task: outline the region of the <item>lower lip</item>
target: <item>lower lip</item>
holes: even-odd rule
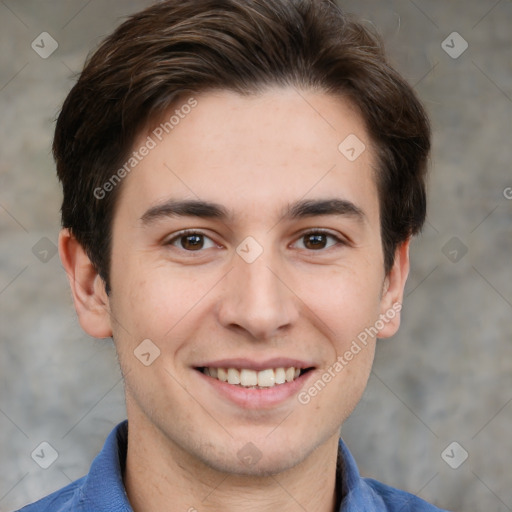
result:
[[[245,388],[238,385],[234,385],[227,383],[206,375],[199,370],[194,370],[204,381],[210,385],[222,396],[239,406],[246,409],[258,409],[271,408],[276,406],[296,395],[309,379],[315,370],[310,370],[292,381],[267,388]]]

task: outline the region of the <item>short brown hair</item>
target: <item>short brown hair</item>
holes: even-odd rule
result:
[[[427,116],[413,89],[388,63],[379,38],[354,18],[342,12],[333,0],[166,0],[130,17],[111,34],[88,60],[78,80],[66,98],[56,124],[53,152],[64,194],[61,211],[63,227],[69,228],[88,255],[109,289],[109,275],[112,222],[120,185],[99,200],[92,192],[104,184],[125,160],[137,137],[150,120],[159,118],[184,94],[195,94],[216,89],[230,90],[244,95],[260,93],[270,86],[289,86],[317,90],[348,99],[360,112],[376,152],[382,240],[386,274],[392,267],[396,246],[421,229],[426,213],[425,177],[430,146],[430,129]]]

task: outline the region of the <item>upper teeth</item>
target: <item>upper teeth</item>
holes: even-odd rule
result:
[[[281,384],[292,381],[300,375],[300,369],[292,367],[286,368],[282,367],[274,369],[270,368],[261,371],[257,371],[248,369],[224,368],[208,368],[203,368],[203,372],[208,375],[222,381],[230,384],[239,385],[246,387],[272,387],[277,384]]]

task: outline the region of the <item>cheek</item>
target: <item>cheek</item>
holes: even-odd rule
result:
[[[167,346],[171,334],[176,334],[187,321],[187,317],[194,313],[194,308],[199,308],[202,300],[214,286],[219,277],[205,273],[197,273],[186,269],[179,271],[165,264],[151,265],[144,262],[144,258],[138,258],[139,261],[126,266],[118,275],[118,279],[112,281],[112,312],[124,329],[120,336],[126,337],[127,333],[140,342],[143,338],[149,338]],[[126,278],[120,277],[123,272]]]
[[[335,335],[341,349],[346,342],[357,336],[360,332],[374,323],[378,317],[380,311],[381,281],[373,267],[368,266],[364,271],[347,266],[322,273],[318,272],[302,285],[298,294],[304,301],[324,322],[328,337]]]

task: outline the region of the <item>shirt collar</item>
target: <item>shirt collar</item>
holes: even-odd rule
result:
[[[90,471],[81,490],[80,503],[86,503],[87,511],[91,505],[96,505],[97,510],[109,510],[109,512],[134,512],[129,502],[123,482],[123,474],[126,461],[128,434],[128,421],[125,420],[114,428],[107,438],[102,450],[94,460],[91,466]]]
[[[123,476],[126,460],[128,436],[128,421],[125,420],[114,428],[107,438],[103,449],[94,460],[88,474],[80,491],[79,501],[80,505],[88,507],[95,504],[98,509],[107,509],[111,512],[133,512],[129,502],[123,482]],[[337,501],[336,510],[340,512],[358,512],[362,510],[366,512],[373,512],[377,510],[372,494],[361,478],[355,461],[344,442],[339,439],[336,480]]]
[[[336,510],[340,512],[359,512],[363,510],[366,512],[378,512],[379,508],[375,502],[374,495],[371,489],[361,477],[356,463],[352,455],[341,438],[339,439],[338,458],[336,484],[338,499]]]

